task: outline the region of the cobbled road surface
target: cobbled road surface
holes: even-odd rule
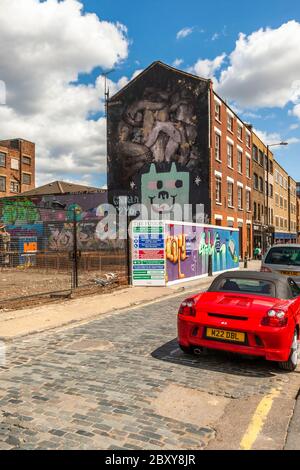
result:
[[[175,390],[205,392],[209,396],[232,400],[264,395],[274,387],[287,388],[290,374],[284,374],[277,369],[276,365],[257,360],[232,359],[221,353],[212,353],[199,357],[187,356],[178,349],[176,341],[176,316],[181,296],[129,310],[107,314],[94,321],[75,327],[48,332],[16,340],[8,345],[6,366],[0,369],[0,449],[203,449],[215,436],[215,429],[209,425],[188,421],[180,414],[176,415],[176,397],[171,400],[166,414],[158,405],[161,396],[171,385]],[[169,416],[174,402],[174,416]]]

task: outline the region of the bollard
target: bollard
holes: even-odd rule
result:
[[[212,267],[212,254],[209,254],[208,257],[208,276],[211,277],[213,276]]]
[[[248,259],[246,254],[244,257],[244,268],[246,269],[248,266]]]

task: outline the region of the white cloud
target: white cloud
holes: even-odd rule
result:
[[[300,139],[296,137],[287,138],[287,139],[284,138],[277,132],[270,133],[253,128],[253,130],[258,136],[265,144],[265,145],[276,144],[282,142],[286,142],[290,145],[297,144],[300,142]],[[275,149],[278,150],[281,148],[284,148],[284,146],[276,146]]]
[[[293,115],[299,118],[300,120],[300,104],[296,104],[293,109],[291,113]]]
[[[176,37],[177,39],[181,39],[186,37],[193,33],[194,29],[194,27],[186,27],[177,32]]]
[[[214,33],[211,39],[213,41],[217,40],[219,38],[220,34],[216,32],[217,33]]]
[[[265,143],[265,145],[274,143],[278,143],[282,141],[283,140],[280,135],[279,133],[275,132],[269,133],[265,131],[262,131],[258,129],[253,128],[253,130],[258,137]]]
[[[128,53],[128,43],[125,26],[101,20],[94,14],[83,13],[83,4],[78,0],[49,0],[42,2],[35,0],[0,0],[0,50],[1,78],[5,83],[7,92],[6,105],[0,107],[1,138],[21,137],[37,142],[37,160],[38,184],[53,179],[71,178],[79,182],[83,178],[88,181],[106,170],[106,123],[104,117],[91,121],[88,117],[103,110],[104,78],[99,76],[94,85],[77,84],[79,74],[90,73],[96,66],[108,70],[126,58]],[[113,83],[109,79],[108,83],[112,92],[116,91],[123,83]]]
[[[261,29],[249,35],[240,34],[234,50],[229,56],[230,64],[221,74],[217,91],[227,98],[236,101],[242,106],[251,108],[262,107],[283,107],[290,101],[295,102],[299,99],[300,93],[300,24],[294,20],[286,23],[275,29]],[[298,115],[297,108],[294,113]]]
[[[177,58],[173,61],[172,66],[177,67],[181,67],[179,66],[183,63],[183,59],[181,59]]]
[[[204,78],[213,78],[216,71],[221,67],[226,56],[225,52],[222,55],[218,56],[214,59],[213,60],[205,59],[199,59],[193,66],[188,69],[189,72],[197,75]]]
[[[298,129],[299,128],[299,124],[293,124],[291,125],[290,125],[289,129],[292,130]]]

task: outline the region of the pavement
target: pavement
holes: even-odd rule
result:
[[[119,310],[138,306],[159,299],[166,299],[178,295],[183,292],[191,292],[197,289],[204,289],[208,288],[214,277],[206,278],[195,281],[191,281],[169,287],[130,287],[117,289],[110,293],[74,299],[66,300],[36,307],[12,311],[2,311],[0,315],[0,340],[9,341],[14,338],[36,333],[61,327],[73,326],[88,321],[111,311]],[[259,269],[260,261],[250,261],[248,265],[248,269]],[[243,270],[243,265],[241,262],[241,267]]]

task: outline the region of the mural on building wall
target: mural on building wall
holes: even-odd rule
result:
[[[170,282],[187,278],[204,275],[208,273],[208,265],[209,255],[212,255],[212,264],[213,272],[218,272],[239,267],[239,240],[238,231],[220,227],[211,227],[190,226],[178,224],[172,225],[166,224],[166,249],[167,271],[167,281]]]
[[[175,204],[179,204],[182,206],[189,203],[189,173],[177,171],[176,164],[173,162],[170,172],[157,172],[155,164],[151,164],[149,172],[141,175],[141,203],[146,206],[150,214],[151,207],[155,212],[159,212],[165,214],[171,212]]]
[[[114,203],[118,195],[126,195],[137,202],[149,204],[148,198],[152,198],[152,191],[156,192],[157,203],[162,205],[162,212],[172,205],[172,193],[158,186],[165,182],[184,183],[184,186],[176,188],[182,194],[178,198],[178,203],[204,204],[206,213],[210,212],[207,182],[209,161],[208,146],[208,81],[193,78],[170,69],[160,64],[155,64],[131,85],[110,100],[108,108],[108,176],[109,202]],[[150,177],[155,173],[161,177],[157,181],[157,187],[149,187]]]

